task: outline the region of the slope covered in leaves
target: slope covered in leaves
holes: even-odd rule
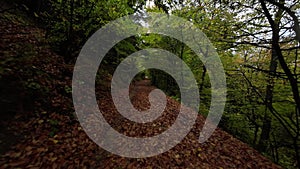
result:
[[[1,121],[1,128],[11,135],[10,142],[13,144],[7,144],[5,134],[1,139],[1,146],[7,148],[3,150],[0,159],[0,168],[221,168],[280,168],[253,149],[218,128],[209,140],[203,144],[198,143],[199,133],[204,121],[203,117],[199,115],[193,128],[182,142],[167,152],[154,157],[135,159],[125,158],[114,155],[100,148],[87,136],[74,116],[70,90],[72,71],[72,65],[64,64],[62,58],[51,51],[46,40],[44,31],[25,21],[20,20],[21,16],[16,16],[12,10],[0,16],[0,27],[1,39],[0,43],[1,61],[1,82],[6,82],[5,89],[9,90],[5,96],[1,93],[1,98],[6,98],[10,95],[21,99],[17,100],[11,99],[13,103],[20,104],[20,109],[14,110],[14,116]],[[153,122],[142,125],[138,125],[123,118],[115,109],[110,95],[106,87],[98,85],[96,91],[99,102],[99,106],[108,122],[118,131],[129,136],[152,136],[166,130],[175,120],[178,113],[179,103],[169,98],[167,100],[167,107],[161,117]],[[132,87],[132,102],[137,109],[144,110],[149,108],[148,93],[155,88],[147,81],[136,82]],[[125,95],[121,91],[120,96]]]

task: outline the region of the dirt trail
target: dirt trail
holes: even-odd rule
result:
[[[246,168],[280,168],[269,160],[247,145],[236,139],[224,131],[217,129],[209,140],[203,144],[198,143],[199,133],[204,121],[203,117],[199,115],[193,128],[180,144],[168,151],[160,155],[148,158],[133,159],[120,157],[112,154],[104,150],[98,146],[87,136],[74,116],[72,105],[71,95],[69,89],[71,82],[72,66],[64,64],[60,57],[46,47],[43,31],[31,26],[22,26],[21,22],[17,20],[4,17],[0,17],[0,34],[5,35],[0,44],[1,55],[5,56],[5,59],[13,58],[13,60],[18,60],[19,54],[25,49],[20,47],[20,43],[31,49],[26,49],[31,52],[36,56],[28,59],[24,62],[21,60],[15,64],[11,63],[6,65],[11,72],[9,75],[18,75],[24,81],[31,79],[29,84],[39,84],[45,93],[34,93],[35,95],[29,97],[33,100],[33,109],[23,110],[27,113],[22,113],[18,112],[10,121],[3,123],[11,132],[21,134],[23,139],[18,139],[14,145],[8,148],[8,150],[0,156],[0,168],[108,168],[207,168],[220,169],[235,168],[239,169]],[[129,136],[146,137],[156,135],[164,131],[173,124],[178,114],[179,103],[167,97],[167,107],[162,115],[152,123],[147,123],[142,125],[131,122],[120,115],[115,109],[109,92],[103,88],[98,86],[96,93],[99,100],[99,106],[108,122],[119,132]],[[132,101],[135,107],[140,110],[145,110],[149,108],[150,104],[148,98],[148,94],[155,88],[147,81],[136,82],[132,88],[135,92]],[[24,71],[20,71],[19,67],[23,67]],[[23,72],[31,72],[31,74],[26,74]],[[120,93],[121,96],[126,93]],[[19,49],[19,53],[15,51]]]
[[[184,138],[182,142],[170,150],[164,153],[154,157],[142,159],[132,159],[124,158],[114,155],[108,157],[101,161],[105,169],[106,168],[114,168],[118,167],[123,168],[203,168],[280,168],[251,148],[249,146],[234,138],[229,134],[219,129],[217,129],[209,140],[203,144],[198,143],[199,134],[205,120],[201,115],[199,115],[194,126],[188,135]],[[175,122],[179,110],[180,104],[170,98],[167,98],[167,106],[165,112],[156,120],[152,123],[147,124],[137,125],[123,118],[117,113],[115,109],[111,109],[111,101],[109,98],[105,104],[106,106],[101,110],[112,110],[105,116],[109,119],[109,115],[113,119],[121,119],[123,120],[118,120],[117,130],[125,135],[138,137],[147,136],[151,137],[168,129]],[[136,82],[132,90],[133,90],[137,93],[132,100],[133,104],[137,109],[144,110],[149,108],[148,94],[155,88],[150,85],[149,81]],[[109,122],[113,124],[113,120]]]

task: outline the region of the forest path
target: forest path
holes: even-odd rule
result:
[[[17,135],[22,135],[22,140],[16,137],[15,144],[9,147],[0,156],[0,168],[108,168],[216,168],[220,169],[235,168],[280,168],[253,149],[222,130],[217,129],[209,140],[202,144],[198,143],[199,133],[205,119],[199,114],[194,126],[186,137],[177,145],[167,152],[153,157],[136,159],[117,156],[105,151],[93,142],[85,133],[74,115],[70,90],[72,73],[72,65],[64,64],[62,57],[55,54],[48,46],[44,37],[44,31],[32,25],[26,25],[27,21],[20,21],[19,17],[9,10],[10,14],[0,16],[0,33],[2,37],[0,42],[1,60],[1,65],[5,70],[1,72],[1,79],[13,81],[6,85],[23,84],[19,87],[23,94],[13,97],[18,100],[11,99],[16,103],[21,102],[21,109],[14,110],[15,115],[8,120],[1,120],[1,127]],[[131,122],[122,117],[115,109],[109,92],[101,86],[97,86],[96,93],[100,101],[99,106],[108,122],[119,132],[131,136],[152,136],[162,132],[172,125],[176,118],[180,104],[176,101],[168,97],[165,112],[155,122],[142,125]],[[148,80],[135,83],[132,87],[136,94],[132,98],[132,103],[137,109],[146,110],[150,106],[147,94],[156,88],[150,85]],[[7,138],[1,136],[2,142]],[[26,101],[31,100],[28,104]]]
[[[225,168],[274,168],[281,168],[264,157],[251,147],[218,128],[207,142],[201,144],[198,142],[199,134],[204,123],[205,119],[202,115],[198,115],[196,122],[187,136],[177,145],[165,153],[149,158],[143,158],[133,159],[121,157],[114,155],[110,155],[101,161],[102,166],[105,168],[174,168]],[[152,123],[141,124],[137,124],[129,121],[120,116],[114,108],[111,108],[112,101],[110,97],[106,96],[102,109],[104,115],[107,119],[117,131],[128,136],[137,137],[141,137],[145,136],[149,137],[161,133],[170,127],[176,119],[179,112],[180,103],[168,97],[167,98],[167,105],[163,114]],[[131,88],[135,94],[131,101],[135,108],[139,110],[145,110],[150,107],[148,97],[149,93],[156,87],[150,85],[150,81],[145,80],[137,82]],[[124,90],[124,93],[120,93],[120,95],[126,94]]]

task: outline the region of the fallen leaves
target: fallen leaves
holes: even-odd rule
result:
[[[69,87],[71,82],[71,77],[65,77],[63,73],[64,71],[71,75],[72,70],[72,66],[62,64],[61,58],[48,49],[44,49],[36,52],[45,57],[36,58],[32,61],[25,64],[32,69],[41,71],[33,75],[36,80],[50,91],[45,100],[47,104],[42,101],[34,102],[36,114],[26,118],[19,114],[10,124],[14,132],[22,132],[24,137],[8,151],[0,156],[0,168],[109,168],[144,168],[148,169],[157,168],[216,168],[220,169],[231,168],[280,168],[264,157],[247,145],[241,142],[222,130],[217,129],[209,140],[202,144],[198,143],[199,133],[205,119],[199,115],[194,126],[187,136],[177,145],[170,150],[164,153],[154,157],[133,159],[116,156],[102,149],[93,142],[85,133],[77,120],[72,116],[73,114],[71,107],[72,103]],[[114,129],[123,134],[132,137],[151,137],[159,134],[167,130],[175,121],[179,112],[180,104],[171,98],[167,98],[167,108],[160,117],[151,123],[139,124],[130,121],[122,117],[115,109],[109,92],[98,86],[96,90],[100,108],[106,120]],[[14,53],[12,44],[21,40],[27,41],[38,46],[40,44],[34,36],[38,29],[28,28],[28,33],[24,34],[23,27],[11,23],[6,21],[4,25],[0,27],[1,32],[8,33],[3,38],[5,43],[0,43],[1,48],[3,53],[7,54],[8,50]],[[135,108],[139,110],[147,110],[150,106],[148,95],[155,88],[150,85],[149,81],[141,81],[130,87],[134,94],[131,98]],[[127,94],[124,90],[120,95]],[[50,77],[51,80],[46,80],[46,77]],[[157,144],[153,142],[153,147]]]

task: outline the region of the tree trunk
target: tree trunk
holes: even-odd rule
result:
[[[296,168],[297,167],[300,169],[300,155],[299,148],[300,148],[297,143],[299,138],[299,136],[295,137],[293,140],[293,144],[295,151],[296,164]]]
[[[277,67],[278,61],[277,63],[277,58],[276,54],[273,49],[272,54],[272,56],[269,71],[269,77],[268,84],[266,89],[266,93],[265,104],[266,105],[265,112],[263,120],[262,132],[261,133],[258,145],[258,149],[263,152],[266,151],[267,146],[267,142],[269,139],[270,136],[272,118],[271,116],[268,108],[271,107],[272,107],[273,98],[274,80],[272,74],[276,74]]]
[[[276,53],[278,57],[279,62],[286,75],[288,78],[291,88],[292,88],[293,98],[295,102],[296,106],[296,110],[295,115],[296,113],[296,119],[299,118],[300,106],[300,98],[298,84],[296,77],[294,77],[283,56],[281,48],[279,44],[279,38],[280,38],[278,29],[276,25],[277,22],[273,20],[268,10],[264,1],[260,0],[262,7],[269,22],[272,28],[273,35],[272,40],[272,48]],[[300,162],[299,147],[297,143],[299,139],[299,123],[297,119],[296,124],[296,135],[290,135],[293,139],[294,143],[293,144],[295,151],[297,163],[298,168],[300,169]],[[284,0],[280,0],[279,4],[284,6]],[[284,9],[281,6],[280,9]]]
[[[259,129],[259,126],[257,125],[255,125],[255,130],[254,134],[253,145],[256,145],[257,138]]]
[[[278,61],[277,62],[278,58],[274,49],[272,49],[272,54],[271,61],[269,69],[268,85],[267,86],[266,91],[265,106],[266,104],[265,112],[263,120],[262,133],[261,131],[260,139],[258,145],[258,149],[263,152],[266,151],[267,146],[267,142],[269,139],[270,136],[272,118],[269,111],[269,107],[272,107],[273,97],[274,82],[274,78],[272,75],[272,74],[276,74]]]
[[[265,100],[266,110],[264,115],[262,131],[259,142],[258,147],[259,151],[263,151],[262,152],[266,151],[267,144],[267,140],[268,142],[270,136],[271,126],[272,119],[268,108],[272,107],[273,97],[274,82],[274,78],[272,75],[276,74],[278,62],[278,54],[276,50],[276,45],[274,45],[279,43],[279,32],[280,28],[279,27],[281,18],[282,18],[283,11],[284,10],[280,9],[276,12],[275,19],[273,24],[272,45],[272,53],[269,71],[268,83],[266,91],[266,96]],[[284,3],[284,0],[280,0],[280,3]]]
[[[204,64],[203,66],[203,70],[201,78],[201,83],[199,89],[200,94],[203,90],[205,81],[205,77],[207,70]]]

